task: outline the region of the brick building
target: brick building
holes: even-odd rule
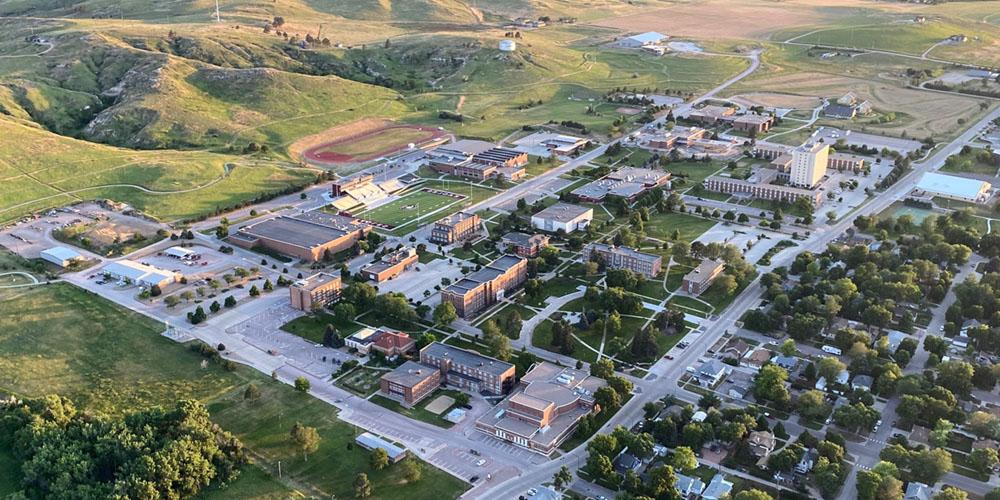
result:
[[[441,385],[442,375],[439,369],[412,361],[407,361],[398,367],[380,378],[380,390],[384,395],[400,401],[407,406],[412,406],[418,403]]]
[[[542,234],[536,234],[530,235],[518,232],[511,232],[503,236],[500,243],[506,252],[529,258],[537,256],[543,247],[548,246],[549,240],[549,236]]]
[[[724,265],[722,262],[706,259],[699,264],[698,266],[683,277],[682,282],[681,289],[692,295],[699,295],[709,288],[716,278],[721,274],[724,269]]]
[[[432,229],[431,234],[430,241],[439,244],[449,244],[463,240],[475,234],[480,223],[480,217],[475,214],[471,214],[459,212],[436,221]]]
[[[327,252],[336,253],[349,249],[372,230],[371,226],[354,218],[314,211],[290,216],[280,216],[246,226],[227,238],[230,243],[248,249],[260,247],[309,262],[316,262],[323,259]]]
[[[336,300],[340,294],[342,284],[341,277],[325,273],[318,273],[295,282],[289,287],[291,307],[305,311],[310,311],[315,307],[322,307]]]
[[[475,393],[483,392],[494,395],[506,394],[513,386],[515,375],[515,368],[513,364],[485,356],[478,353],[437,342],[433,342],[422,349],[420,353],[420,364],[435,367],[440,371],[442,382],[450,386],[455,387]]]
[[[504,255],[478,271],[467,276],[449,286],[441,292],[441,301],[452,303],[460,317],[467,318],[474,316],[484,309],[498,302],[511,291],[521,286],[527,279],[527,259],[510,255]]]
[[[360,271],[364,278],[377,282],[383,282],[394,278],[417,263],[419,258],[415,249],[411,247],[405,247],[398,250],[383,255],[381,259],[363,266]]]
[[[585,250],[584,255],[590,260],[601,260],[608,269],[625,269],[649,277],[653,277],[661,273],[662,256],[644,253],[628,247],[619,247],[598,243],[591,243]]]

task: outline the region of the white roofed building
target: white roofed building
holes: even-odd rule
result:
[[[976,203],[984,203],[990,198],[992,186],[989,182],[973,179],[930,172],[926,172],[916,186],[916,190],[921,192],[930,197],[942,197],[962,201]]]
[[[79,260],[83,260],[83,256],[74,250],[66,247],[59,246],[45,250],[40,253],[40,258],[56,265],[64,268]]]
[[[179,280],[181,276],[180,273],[160,269],[133,261],[129,260],[121,260],[108,263],[102,270],[103,274],[108,275],[116,279],[129,282],[140,286],[147,287],[157,286],[162,287],[169,285]]]
[[[627,37],[619,41],[619,46],[627,48],[639,48],[658,44],[669,37],[657,32],[646,32],[643,33]]]

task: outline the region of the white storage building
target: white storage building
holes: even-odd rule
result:
[[[656,32],[647,32],[640,34],[631,36],[620,40],[619,45],[626,48],[640,48],[646,46],[655,45],[668,38],[667,36]]]
[[[531,219],[531,223],[534,228],[550,232],[556,232],[560,230],[568,234],[578,229],[583,229],[587,227],[593,219],[593,208],[563,203],[557,203],[533,215]]]
[[[936,196],[974,203],[983,203],[989,199],[992,187],[989,182],[961,177],[941,174],[933,172],[926,172],[917,185],[917,189],[924,192],[929,196]]]
[[[183,260],[190,259],[198,253],[190,249],[176,246],[164,250],[163,254]]]
[[[143,264],[129,260],[120,260],[108,264],[102,269],[102,273],[119,280],[127,280],[132,283],[145,287],[150,287],[154,286],[164,287],[177,281],[180,277],[179,273],[159,269]]]
[[[81,254],[69,248],[60,246],[41,251],[40,256],[42,259],[61,267],[65,268],[75,261],[82,260],[83,258]]]

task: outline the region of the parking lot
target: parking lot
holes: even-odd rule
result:
[[[442,278],[446,278],[454,282],[462,278],[461,261],[456,260],[454,264],[449,263],[447,259],[437,259],[425,264],[417,264],[410,270],[404,272],[394,279],[375,284],[378,288],[380,293],[393,292],[398,292],[415,301],[422,301],[428,299],[424,295],[424,291],[428,290],[433,294],[437,293],[433,286],[440,285]]]
[[[880,150],[884,148],[898,151],[905,154],[920,149],[922,145],[920,142],[909,139],[897,138],[851,131],[849,134],[842,130],[827,127],[816,131],[811,138],[815,140],[823,139],[825,143],[833,145],[839,140],[843,140],[849,145],[873,147]]]

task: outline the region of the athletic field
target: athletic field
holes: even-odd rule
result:
[[[447,213],[436,211],[454,204],[460,204],[467,196],[439,190],[431,190],[425,188],[411,193],[389,203],[367,211],[356,214],[356,217],[387,225],[391,228],[396,228],[410,223],[435,211],[435,219],[442,217]]]

